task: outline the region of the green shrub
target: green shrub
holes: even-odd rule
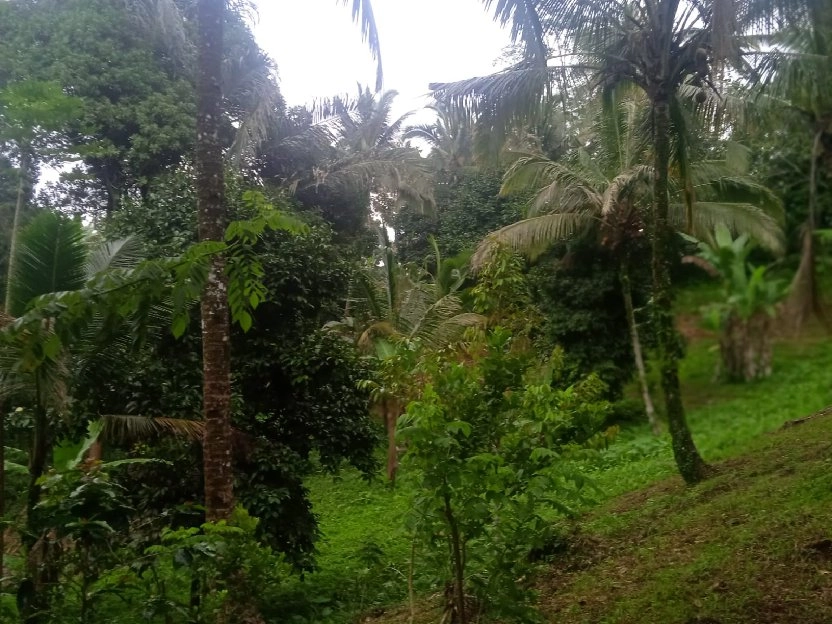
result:
[[[439,582],[444,584],[456,621],[464,623],[471,608],[514,621],[537,621],[529,578],[533,567],[532,552],[545,550],[552,537],[550,530],[552,510],[569,515],[573,504],[584,499],[585,477],[572,460],[585,454],[588,446],[604,445],[604,435],[598,433],[608,413],[608,404],[602,399],[607,387],[593,375],[567,388],[557,388],[551,379],[526,385],[530,362],[525,355],[511,352],[511,334],[497,327],[480,342],[472,344],[463,356],[457,353],[436,356],[425,362],[423,375],[430,381],[399,422],[399,438],[407,450],[402,462],[402,471],[416,481],[408,527],[416,537],[417,556],[430,559]]]

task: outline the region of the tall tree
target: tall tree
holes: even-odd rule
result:
[[[669,219],[669,172],[671,157],[672,100],[683,83],[710,89],[712,67],[740,59],[735,35],[740,24],[768,25],[760,3],[736,3],[732,0],[715,0],[687,3],[680,0],[639,0],[630,3],[575,0],[509,0],[497,3],[495,18],[513,25],[513,36],[525,44],[529,61],[494,76],[435,86],[437,96],[486,113],[504,126],[525,117],[542,103],[552,104],[552,85],[558,87],[565,98],[581,86],[600,86],[604,91],[623,83],[633,83],[645,92],[650,102],[653,164],[651,228],[652,246],[653,318],[666,411],[676,464],[685,482],[694,483],[705,477],[708,470],[695,445],[686,420],[679,379],[680,341],[674,326],[670,272],[673,229]],[[540,63],[541,51],[549,52],[549,42],[561,45],[560,64]],[[778,3],[774,0],[761,3],[767,9]],[[492,0],[483,0],[487,8],[493,4]]]
[[[613,253],[619,266],[621,292],[631,336],[633,354],[647,414],[655,433],[659,430],[648,388],[639,333],[635,321],[630,282],[631,258],[641,245],[648,216],[644,208],[651,200],[650,183],[653,167],[642,164],[650,159],[649,140],[643,133],[646,101],[638,93],[620,94],[612,93],[586,137],[590,147],[579,147],[567,158],[554,162],[541,154],[520,154],[505,176],[501,194],[532,190],[536,191],[526,218],[492,233],[481,244],[473,259],[474,265],[481,264],[496,241],[533,257],[543,252],[554,243],[587,234]],[[703,240],[712,239],[715,224],[750,234],[773,252],[782,252],[781,209],[779,201],[770,191],[747,176],[748,160],[746,151],[732,143],[724,159],[688,163],[674,170],[687,172],[689,180],[673,176],[669,221],[676,230],[686,230]],[[698,191],[691,206],[687,206],[688,186]],[[676,135],[674,143],[678,144],[687,139]]]
[[[818,201],[819,169],[825,157],[832,153],[832,5],[824,0],[808,0],[802,3],[805,12],[788,14],[789,22],[771,36],[761,38],[758,60],[752,78],[752,86],[763,92],[754,101],[779,124],[785,110],[797,116],[807,130],[805,138],[809,160],[807,215],[801,231],[801,257],[798,270],[793,279],[785,309],[785,316],[798,330],[813,313],[830,327],[830,321],[824,308],[819,289],[816,264],[816,237],[823,213],[823,207]]]
[[[230,414],[231,392],[230,326],[227,295],[228,287],[224,259],[219,254],[212,259],[208,278],[201,300],[203,355],[204,472],[206,516],[208,520],[221,520],[229,516],[234,506]],[[197,128],[196,161],[198,226],[200,241],[223,241],[227,218],[224,202],[224,179],[222,146],[220,142],[220,126],[223,115],[222,73],[226,0],[199,0],[197,8]],[[370,0],[354,0],[352,6],[353,18],[360,23],[363,35],[378,63],[378,89],[382,79],[379,42]]]
[[[218,254],[212,258],[209,274],[201,299],[203,366],[203,414],[205,430],[203,446],[206,518],[210,521],[228,519],[234,506],[230,415],[231,391],[230,327],[227,293],[228,287],[224,258]],[[223,157],[219,134],[220,124],[223,114],[221,85],[224,25],[226,13],[226,0],[200,0],[198,7],[197,113],[196,171],[199,241],[222,241],[227,223],[224,193]]]

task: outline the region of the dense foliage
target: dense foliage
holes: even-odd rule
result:
[[[711,329],[720,331],[721,372],[733,382],[775,376],[771,347],[776,314],[799,325],[812,314],[827,319],[821,295],[830,212],[829,52],[832,12],[823,2],[697,2],[646,0],[604,6],[573,0],[497,2],[495,18],[512,29],[511,67],[490,76],[433,86],[432,122],[415,125],[394,116],[396,91],[382,91],[379,37],[368,0],[354,1],[352,15],[378,63],[378,85],[288,109],[280,92],[275,64],[255,41],[248,4],[218,0],[8,0],[0,3],[0,292],[0,619],[35,624],[74,622],[229,622],[328,621],[408,596],[414,611],[418,592],[439,596],[441,622],[541,621],[535,605],[535,574],[564,546],[575,511],[587,508],[609,472],[672,452],[681,476],[691,485],[711,475],[687,424],[680,380],[683,339],[699,321],[679,317],[673,301],[682,275],[696,265],[721,280],[722,292],[705,307]],[[406,503],[385,536],[350,545],[361,572],[314,597],[317,580],[331,574],[317,558],[327,545],[314,486],[334,477],[364,490],[342,506],[368,511],[375,486]],[[648,419],[655,437],[631,445],[631,430]],[[396,540],[409,546],[403,558],[386,550]],[[651,396],[660,385],[663,407],[656,409]],[[749,32],[764,43],[751,50]]]

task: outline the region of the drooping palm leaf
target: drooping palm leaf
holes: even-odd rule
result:
[[[204,422],[196,420],[162,417],[152,417],[129,415],[103,415],[102,420],[103,425],[102,434],[102,439],[112,443],[128,443],[172,435],[196,442],[202,442],[204,431]]]
[[[580,211],[548,214],[525,219],[489,234],[479,245],[471,261],[472,265],[475,269],[484,265],[491,257],[496,246],[504,245],[533,259],[542,253],[555,242],[567,240],[583,232],[598,219],[592,211]]]
[[[371,0],[339,0],[341,4],[346,5],[351,2],[351,10],[353,20],[360,25],[362,39],[367,43],[373,58],[377,62],[376,83],[376,91],[381,91],[383,84],[383,73],[380,41]]]
[[[763,247],[777,255],[784,251],[784,243],[781,225],[770,215],[756,205],[742,203],[697,201],[694,205],[693,218],[693,235],[700,240],[712,241],[713,233],[718,226],[723,226],[734,233],[746,233]],[[672,204],[669,215],[670,223],[678,229],[683,229],[686,223],[686,210],[684,204]]]

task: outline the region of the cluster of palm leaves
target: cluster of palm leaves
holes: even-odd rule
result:
[[[433,205],[430,168],[417,149],[403,143],[404,127],[409,114],[393,118],[392,109],[397,93],[392,90],[377,94],[359,85],[357,96],[342,96],[322,100],[301,113],[305,118],[267,150],[268,172],[272,179],[310,203],[315,203],[328,195],[365,197],[373,215],[389,221],[392,213],[405,203],[418,210],[431,209]]]

